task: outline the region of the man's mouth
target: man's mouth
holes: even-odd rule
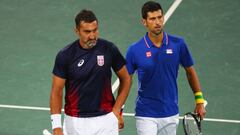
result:
[[[86,45],[90,47],[92,47],[96,45],[96,40],[91,40],[87,42]]]

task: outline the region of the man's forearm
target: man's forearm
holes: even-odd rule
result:
[[[62,92],[60,93],[53,92],[55,91],[53,90],[50,97],[50,110],[51,114],[61,114],[62,104]]]
[[[128,96],[130,90],[130,86],[131,80],[129,79],[125,79],[127,80],[120,80],[119,90],[118,91],[118,95],[116,99],[116,104],[115,102],[114,108],[116,108],[120,110],[122,106],[125,102]]]
[[[196,72],[194,68],[193,67],[189,67],[191,68],[186,69],[186,72],[189,84],[193,92],[194,93],[202,91],[201,90],[200,83]]]

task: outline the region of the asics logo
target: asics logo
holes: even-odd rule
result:
[[[78,67],[80,67],[84,64],[84,60],[82,59],[81,59],[78,64]]]

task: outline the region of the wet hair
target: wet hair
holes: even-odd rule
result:
[[[145,3],[142,7],[142,17],[143,19],[147,19],[147,14],[148,12],[152,12],[160,10],[162,11],[163,14],[163,12],[162,8],[160,4],[154,1],[149,1]]]
[[[76,27],[78,27],[82,21],[87,22],[85,23],[90,23],[94,21],[98,21],[94,13],[93,12],[93,11],[85,9],[82,10],[76,15],[75,20]]]

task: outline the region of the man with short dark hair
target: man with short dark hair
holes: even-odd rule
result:
[[[94,13],[89,10],[82,10],[75,18],[76,27],[75,30],[79,38],[79,39],[70,44],[65,47],[57,54],[53,71],[53,77],[51,94],[50,99],[50,104],[52,124],[53,134],[56,135],[67,135],[118,135],[118,128],[123,128],[123,122],[120,113],[121,108],[124,103],[125,102],[129,92],[131,80],[129,75],[125,66],[125,59],[114,44],[106,40],[98,38],[99,34],[98,29],[98,21]],[[112,78],[111,68],[114,70],[120,81],[120,83],[116,100],[114,98],[111,87],[111,76]],[[61,113],[63,89],[65,86],[65,114],[63,130],[61,124]]]
[[[175,135],[179,121],[178,98],[177,77],[180,64],[185,69],[188,80],[194,94],[195,94],[196,104],[195,112],[202,118],[203,118],[206,112],[203,103],[204,101],[196,72],[193,66],[193,60],[185,42],[182,38],[177,37],[170,35],[163,31],[163,27],[164,17],[162,8],[159,3],[152,1],[147,1],[142,8],[142,22],[148,31],[144,37],[129,47],[126,56],[128,73],[132,76],[137,69],[139,86],[138,89],[138,95],[136,101],[136,126],[138,135]]]

